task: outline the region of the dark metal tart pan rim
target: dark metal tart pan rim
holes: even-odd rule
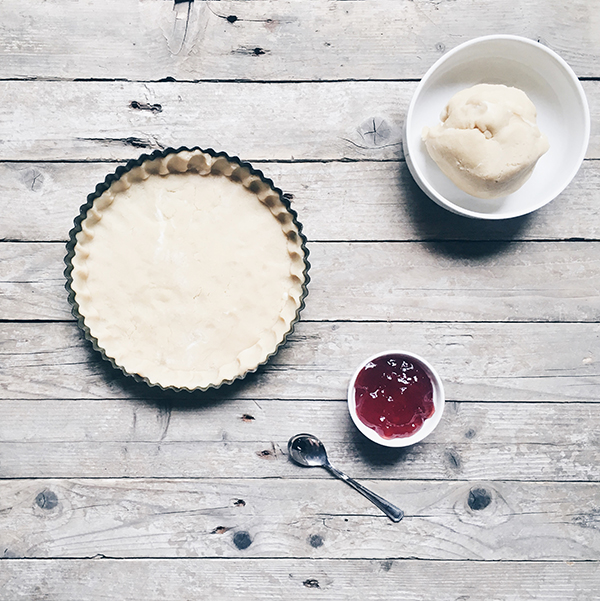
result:
[[[218,152],[211,148],[191,147],[182,146],[178,148],[171,147],[161,150],[157,150],[149,154],[143,154],[136,159],[131,159],[124,165],[119,166],[114,172],[107,175],[104,181],[96,185],[95,191],[89,194],[86,201],[80,208],[79,214],[74,220],[74,226],[69,233],[69,239],[66,245],[65,268],[64,273],[66,280],[65,286],[72,313],[86,338],[97,352],[116,369],[138,382],[143,382],[152,387],[157,387],[164,390],[195,392],[219,389],[222,385],[229,385],[236,381],[245,379],[248,374],[254,373],[262,366],[269,362],[279,351],[293,332],[303,310],[308,290],[310,264],[308,260],[309,251],[307,247],[307,240],[302,230],[302,226],[295,210],[291,207],[291,203],[282,190],[274,185],[273,181],[249,163],[222,151]],[[81,230],[82,224],[93,204],[112,184],[134,168],[141,166],[144,162],[166,157],[171,154],[185,152],[201,151],[215,158],[224,158],[229,162],[244,168],[270,186],[277,195],[291,216],[300,236],[304,267],[303,272],[304,280],[299,305],[287,331],[272,352],[258,365],[231,379],[203,387],[190,388],[186,387],[166,386],[152,382],[146,377],[128,371],[107,354],[85,324],[84,317],[81,313],[72,286],[73,259],[77,242],[76,236]]]

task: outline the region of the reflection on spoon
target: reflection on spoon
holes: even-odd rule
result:
[[[398,522],[404,517],[404,512],[378,495],[369,490],[331,465],[328,459],[325,447],[321,441],[314,436],[309,434],[299,434],[292,437],[288,442],[288,450],[290,458],[300,465],[307,467],[313,467],[317,466],[325,468],[333,475],[341,479],[363,495],[378,507],[394,522]]]

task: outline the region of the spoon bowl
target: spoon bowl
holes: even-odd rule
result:
[[[404,513],[402,510],[368,489],[331,465],[328,458],[326,450],[322,442],[317,438],[310,434],[303,433],[291,437],[288,442],[288,452],[291,459],[298,464],[305,467],[322,467],[326,469],[333,475],[342,480],[359,492],[379,508],[394,522],[398,522],[403,519]]]
[[[329,462],[326,450],[322,442],[315,437],[309,434],[299,434],[292,437],[288,442],[288,451],[291,458],[300,465],[307,467],[326,467]]]

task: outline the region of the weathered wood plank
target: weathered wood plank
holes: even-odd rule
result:
[[[560,53],[581,76],[599,76],[598,2],[582,0],[571,2],[567,11],[559,0],[539,0],[525,3],[514,0],[499,4],[493,0],[463,0],[451,3],[422,1],[332,2],[281,1],[273,2],[201,1],[173,8],[173,3],[157,0],[140,2],[116,0],[97,2],[29,2],[26,12],[17,0],[3,0],[0,36],[0,78],[44,77],[49,78],[113,78],[151,80],[172,77],[179,79],[228,79],[291,80],[324,79],[391,79],[420,77],[446,50],[476,36],[511,33],[542,41]]]
[[[349,444],[354,450],[347,455],[358,454],[367,441],[358,435],[349,418],[346,401],[295,401],[231,399],[227,402],[199,402],[193,398],[157,400],[77,400],[57,399],[32,401],[22,400],[0,400],[0,441],[7,443],[128,442],[168,443],[177,442],[249,442],[263,444],[269,440],[287,441],[291,435],[304,431],[313,432],[329,444]],[[592,402],[547,403],[455,402],[447,402],[441,424],[427,439],[428,443],[464,444],[469,441],[477,445],[509,445],[517,440],[523,444],[544,446],[555,445],[557,454],[567,447],[595,447],[598,441],[596,424],[600,418],[600,404]]]
[[[179,601],[186,598],[207,598],[220,601],[249,598],[279,601],[284,598],[321,599],[324,595],[330,601],[347,601],[358,598],[365,601],[378,601],[383,598],[397,599],[399,591],[405,601],[438,601],[447,599],[477,601],[500,599],[504,601],[522,601],[527,598],[549,601],[591,601],[600,589],[600,572],[598,562],[516,562],[377,560],[300,560],[296,559],[268,560],[220,559],[116,560],[100,559],[94,560],[4,560],[0,574],[0,599],[6,601],[43,595],[56,601],[70,601],[77,599],[100,601],[108,597],[128,601]]]
[[[306,319],[446,321],[597,321],[600,314],[600,248],[591,243],[515,243],[498,248],[488,243],[459,243],[447,242],[422,244],[357,243],[329,244],[312,244],[311,260],[315,267],[312,273],[311,297],[305,314]]]
[[[421,192],[410,175],[404,162],[380,162],[281,164],[259,164],[260,168],[276,181],[286,192],[293,194],[293,206],[297,210],[309,240],[321,241],[384,240],[392,241],[421,240],[534,240],[596,239],[600,239],[600,219],[597,209],[600,198],[600,162],[593,160],[584,162],[576,177],[563,193],[548,205],[535,213],[521,218],[496,222],[467,219],[451,213],[436,205]]]
[[[405,520],[394,525],[363,497],[336,480],[294,480],[236,481],[213,479],[200,482],[187,480],[101,480],[18,480],[1,482],[0,542],[5,558],[83,558],[98,555],[121,558],[244,557],[273,558],[392,558],[496,560],[596,560],[600,552],[600,531],[598,527],[597,484],[479,482],[369,482],[369,486],[404,508]]]
[[[347,384],[356,366],[369,355],[387,348],[404,348],[427,358],[436,366],[444,381],[449,400],[573,400],[598,399],[599,376],[596,363],[600,332],[600,325],[591,323],[470,323],[447,324],[424,323],[327,323],[300,322],[286,345],[270,363],[244,380],[211,393],[192,395],[182,394],[185,398],[210,399],[242,398],[345,399]],[[0,398],[169,398],[177,396],[137,383],[103,361],[83,337],[75,323],[0,323],[0,351],[2,359],[0,374]]]
[[[0,158],[6,160],[127,159],[157,148],[180,145],[210,147],[236,154],[248,160],[267,159],[316,159],[363,158],[396,159],[401,156],[401,130],[404,114],[416,84],[389,82],[302,83],[298,84],[183,83],[67,82],[9,81],[0,85],[0,100],[7,108],[0,116],[0,136],[5,140],[0,150]],[[360,135],[376,116],[386,121],[389,135],[374,147]],[[141,111],[131,107],[132,102],[161,104],[161,112]]]
[[[289,462],[284,452],[289,436],[299,432],[291,425],[285,439],[257,442],[126,442],[54,442],[0,443],[0,478],[7,478],[190,478],[207,479],[217,475],[240,480],[250,475],[258,479],[293,477],[322,478],[326,474],[305,471]],[[516,481],[600,482],[599,454],[596,447],[523,444],[519,441],[503,445],[465,442],[449,445],[443,442],[423,442],[405,450],[387,451],[366,442],[357,443],[358,452],[347,449],[345,444],[335,443],[327,444],[332,461],[355,477],[393,479],[398,478],[432,480],[481,480],[492,479]]]
[[[298,212],[306,234],[311,241],[420,240],[505,240],[600,239],[600,221],[596,208],[600,200],[600,161],[585,161],[574,181],[560,197],[534,214],[523,218],[497,222],[466,219],[445,211],[424,196],[413,181],[404,162],[380,162],[273,163],[255,162],[254,165],[275,181],[278,186],[293,196],[292,204]],[[0,240],[35,241],[51,241],[66,240],[80,207],[94,187],[117,168],[116,164],[82,162],[78,163],[0,163]]]
[[[388,160],[402,158],[401,135],[405,112],[417,84],[413,82],[251,83],[171,83],[7,81],[0,86],[0,102],[4,108],[0,116],[0,160],[38,161],[53,160],[121,160],[139,156],[141,152],[169,146],[210,146],[250,160],[314,160],[365,159]],[[600,122],[600,81],[584,81],[584,87],[589,100],[593,124]],[[600,129],[593,126],[587,158],[600,158]],[[133,103],[161,104],[162,111],[142,111],[131,107]],[[370,134],[374,118],[380,125],[380,134],[375,142]]]
[[[490,479],[546,481],[600,481],[600,457],[596,424],[600,422],[600,403],[449,403],[438,429],[422,443],[401,451],[381,448],[362,437],[351,422],[345,402],[235,401],[205,405],[190,401],[180,404],[125,400],[119,401],[0,401],[0,478],[145,477],[250,478],[328,478],[321,470],[304,470],[288,462],[286,443],[291,436],[302,431],[312,432],[326,443],[332,462],[361,478],[480,480]]]
[[[493,245],[483,242],[393,243],[315,243],[310,244],[311,279],[309,300],[302,317],[309,320],[468,321],[598,321],[600,314],[600,244],[596,242],[516,243]],[[63,320],[71,318],[70,307],[66,301],[64,270],[65,244],[0,243],[0,319],[32,319]]]

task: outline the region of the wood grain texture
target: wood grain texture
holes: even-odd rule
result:
[[[437,206],[422,194],[412,179],[404,162],[361,161],[357,162],[277,163],[254,162],[254,166],[261,170],[292,198],[292,205],[297,211],[309,241],[368,241],[475,240],[482,241],[600,239],[600,161],[585,161],[575,179],[565,192],[547,206],[526,217],[498,222],[468,219],[453,214]],[[110,173],[114,172],[118,164],[85,162],[69,163],[0,163],[0,240],[31,241],[66,241],[74,219],[89,193]],[[504,246],[489,247],[499,253]]]
[[[63,399],[35,400],[0,400],[0,440],[6,443],[131,442],[164,443],[183,442],[222,443],[226,441],[264,444],[272,440],[287,441],[291,435],[301,431],[312,431],[325,441],[341,446],[348,443],[353,449],[349,456],[358,453],[360,448],[373,450],[377,448],[358,435],[349,417],[346,401],[294,401],[239,399],[204,401],[183,397],[169,399],[91,400]],[[596,453],[599,435],[594,428],[581,426],[598,421],[600,402],[569,403],[448,401],[440,427],[427,438],[427,443],[444,444],[509,445],[517,439],[524,444],[546,447],[556,445],[556,453],[568,447],[589,447]],[[315,478],[318,472],[305,472]]]
[[[405,114],[417,82],[245,83],[137,83],[123,82],[5,81],[0,87],[0,101],[4,109],[0,116],[0,160],[36,161],[59,160],[125,160],[158,148],[186,146],[212,147],[249,160],[396,160],[402,158],[401,136]],[[592,128],[587,158],[600,158],[600,131],[596,126],[600,116],[600,81],[590,80],[582,83],[590,105]],[[162,111],[141,111],[132,107],[132,103],[160,104]],[[380,136],[371,135],[374,119],[379,124]]]
[[[0,443],[1,477],[9,479],[18,478],[195,478],[204,480],[217,474],[240,481],[249,474],[262,479],[296,477],[300,469],[288,462],[284,452],[289,436],[298,433],[298,428],[290,427],[288,437],[260,442],[118,442]],[[390,452],[364,444],[357,451],[345,444],[328,444],[328,449],[340,468],[344,467],[356,478],[380,478],[394,480],[401,478],[433,480],[466,480],[475,481],[493,479],[516,481],[600,482],[597,449],[575,444],[555,447],[517,442],[503,445],[473,443],[452,444],[428,442],[405,451]],[[305,473],[304,478],[322,478],[321,474]]]
[[[576,321],[597,322],[600,317],[600,244],[575,242],[490,244],[483,242],[387,243],[311,243],[310,248],[310,296],[302,316],[307,320],[400,321],[476,322],[487,321]],[[66,320],[71,318],[71,309],[66,300],[64,269],[65,244],[0,243],[0,258],[3,268],[0,278],[0,319]]]
[[[455,2],[388,0],[373,2],[320,2],[301,0],[270,2],[203,1],[179,6],[160,0],[106,0],[100,4],[88,0],[80,2],[29,2],[26,11],[18,0],[3,0],[3,23],[0,32],[0,78],[111,78],[155,81],[167,77],[190,80],[213,79],[293,80],[419,78],[446,51],[476,36],[496,34],[515,34],[538,40],[561,54],[580,76],[599,77],[600,55],[598,1],[578,0],[571,2],[567,11],[559,0],[541,0],[500,4],[492,0],[462,0]]]
[[[231,1],[93,0],[2,0],[0,11],[0,398],[0,601],[49,600],[295,599],[445,601],[592,601],[600,590],[599,284],[600,186],[600,0],[507,0]],[[62,261],[68,231],[87,195],[118,165],[153,149],[181,145],[212,147],[251,161],[290,196],[310,241],[313,280],[303,320],[274,360],[240,383],[204,394],[179,394],[135,383],[101,359],[77,328],[66,301]],[[449,214],[424,197],[408,173],[400,143],[404,116],[418,80],[439,57],[467,39],[498,32],[522,35],[555,49],[583,80],[593,119],[587,159],[572,183],[555,201],[530,216],[487,224]],[[345,401],[347,384],[356,365],[372,352],[400,346],[426,356],[441,373],[449,400],[439,428],[423,442],[403,450],[385,449],[365,440],[351,422]],[[289,462],[285,443],[298,431],[312,431],[326,442],[332,462],[406,510],[406,519],[395,525],[353,490],[321,470],[304,469]]]
[[[191,395],[192,398],[228,398],[345,399],[349,380],[356,366],[367,357],[386,348],[405,348],[427,358],[438,370],[444,382],[447,398],[451,400],[598,400],[599,375],[596,364],[600,325],[592,323],[457,323],[326,323],[300,322],[286,345],[270,363],[245,379],[211,393]],[[134,381],[102,360],[83,337],[75,323],[17,323],[0,323],[0,334],[3,368],[0,372],[0,398],[17,399],[80,398],[170,398],[170,394]]]
[[[581,428],[600,421],[600,404],[506,403],[449,403],[437,430],[422,443],[406,449],[389,449],[375,445],[357,433],[344,402],[252,401],[231,401],[203,406],[193,402],[178,404],[126,400],[109,403],[105,401],[0,401],[0,478],[56,478],[105,477],[210,478],[216,476],[237,480],[283,478],[328,478],[322,470],[304,470],[287,459],[287,440],[297,432],[310,431],[326,443],[332,462],[357,477],[392,479],[551,481],[600,482],[599,435],[593,427]]]
[[[481,482],[368,482],[368,486],[405,509],[405,519],[395,525],[365,499],[341,482],[330,479],[307,482],[302,480],[267,480],[237,481],[214,479],[200,481],[180,480],[15,480],[1,483],[0,542],[5,558],[92,557],[97,554],[115,558],[153,557],[340,558],[394,558],[496,560],[597,560],[600,547],[597,485],[584,484]]]
[[[349,601],[359,598],[366,601],[378,601],[383,598],[395,598],[400,590],[404,601],[438,601],[446,599],[476,601],[521,601],[528,598],[552,601],[590,601],[600,587],[600,573],[598,562],[512,562],[384,560],[258,560],[230,559],[116,560],[99,558],[92,560],[12,560],[4,562],[0,574],[0,600],[12,601],[16,598],[34,598],[44,594],[56,601],[70,601],[83,598],[96,601],[109,597],[127,601],[179,601],[186,598],[207,598],[226,601],[253,598],[280,600],[284,598],[321,599],[325,596],[332,601]]]

